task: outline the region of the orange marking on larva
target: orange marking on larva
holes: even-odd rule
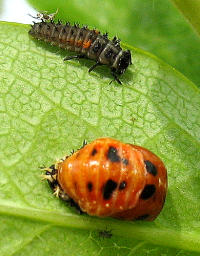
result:
[[[84,41],[83,44],[83,48],[85,49],[89,48],[92,42],[91,40],[87,40],[89,41]]]
[[[82,45],[83,41],[82,40],[78,40],[76,43],[76,46],[80,47]]]

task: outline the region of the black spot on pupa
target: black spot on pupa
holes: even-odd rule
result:
[[[98,151],[94,148],[91,153],[92,156],[94,156],[97,152]]]
[[[136,220],[144,220],[148,218],[149,216],[149,214],[146,214],[142,215],[136,218]]]
[[[93,188],[93,184],[90,182],[87,183],[87,187],[89,191],[90,192],[91,192]]]
[[[124,180],[123,182],[121,182],[119,186],[119,190],[122,190],[126,188],[127,184]]]
[[[111,198],[113,192],[117,187],[117,183],[114,181],[110,179],[110,180],[107,181],[103,188],[103,198],[106,200],[110,199],[110,196]]]
[[[147,184],[149,185],[146,185],[142,192],[140,196],[141,199],[146,200],[148,199],[155,193],[156,189],[155,185],[151,184]]]
[[[145,160],[144,162],[146,166],[147,172],[153,175],[154,176],[158,175],[157,174],[157,169],[155,165],[151,162],[149,160]]]
[[[109,147],[109,149],[107,155],[108,159],[112,162],[120,162],[121,158],[120,157],[117,153],[118,153],[117,149],[114,147]]]
[[[122,161],[123,164],[128,165],[129,162],[128,159],[123,158]]]

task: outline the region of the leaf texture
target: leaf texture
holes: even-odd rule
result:
[[[0,163],[0,256],[47,255],[86,255],[126,255],[149,256],[164,255],[195,256],[200,254],[200,218],[199,214],[200,204],[199,196],[200,186],[200,153],[199,149],[200,131],[200,94],[196,86],[175,70],[152,55],[131,47],[133,64],[121,78],[124,85],[120,86],[116,83],[108,84],[112,78],[108,67],[101,67],[88,75],[88,67],[94,63],[89,60],[63,62],[63,56],[71,54],[28,37],[29,26],[11,23],[0,22],[0,41],[1,56],[0,61]],[[139,222],[126,222],[110,219],[103,219],[78,215],[76,210],[55,198],[47,184],[41,181],[39,166],[48,166],[72,150],[79,148],[85,138],[89,142],[96,138],[106,136],[113,137],[122,141],[147,147],[161,157],[168,169],[169,189],[165,206],[159,217],[153,223]],[[98,232],[107,228],[112,230],[112,239],[101,239]]]

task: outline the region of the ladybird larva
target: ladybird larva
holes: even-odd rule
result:
[[[40,22],[34,23],[30,29],[29,34],[36,39],[51,43],[51,44],[70,51],[74,51],[78,55],[68,56],[63,59],[65,60],[85,58],[97,61],[94,65],[89,68],[89,72],[90,72],[100,65],[105,65],[109,66],[114,79],[113,81],[117,81],[120,85],[121,83],[118,76],[124,73],[125,71],[131,63],[131,54],[130,50],[122,50],[120,44],[120,40],[115,37],[111,40],[108,39],[107,33],[102,34],[96,29],[91,30],[86,26],[80,27],[76,24],[72,25],[68,22],[66,24],[62,24],[59,20],[56,24],[54,18],[57,12],[49,15],[45,12],[43,13],[39,13],[36,17],[32,17],[40,20]]]

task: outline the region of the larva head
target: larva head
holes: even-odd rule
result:
[[[131,61],[131,54],[130,50],[125,50],[127,51],[122,51],[121,55],[118,60],[115,67],[114,66],[114,70],[113,70],[115,73],[120,75],[123,74],[129,65],[132,64]]]

